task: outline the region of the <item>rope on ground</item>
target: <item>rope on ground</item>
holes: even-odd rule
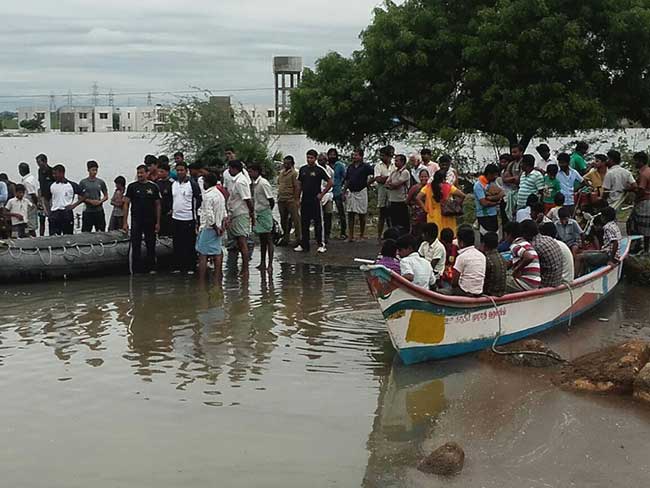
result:
[[[567,362],[567,360],[544,351],[530,351],[526,350],[514,351],[501,351],[496,348],[499,340],[502,334],[502,322],[501,315],[498,310],[498,306],[495,299],[487,295],[483,295],[490,299],[495,309],[498,320],[499,329],[497,334],[495,337],[491,347],[492,352],[498,355],[504,356],[519,355],[526,355],[543,356],[548,357],[559,362]]]

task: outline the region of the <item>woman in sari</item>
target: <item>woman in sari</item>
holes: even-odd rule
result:
[[[427,185],[430,175],[427,169],[421,169],[417,174],[419,182],[413,185],[410,189],[407,196],[407,203],[410,207],[411,225],[411,229],[410,233],[414,236],[419,243],[421,239],[421,233],[423,225],[427,223],[427,216],[426,212],[422,206],[418,204],[417,198],[422,189]]]
[[[427,214],[427,223],[435,223],[439,229],[450,228],[456,234],[457,225],[456,216],[451,216],[443,215],[442,208],[444,203],[450,198],[457,198],[461,205],[466,195],[454,186],[446,182],[446,174],[444,170],[440,170],[434,174],[433,179],[430,184],[424,186],[417,197],[417,202]]]

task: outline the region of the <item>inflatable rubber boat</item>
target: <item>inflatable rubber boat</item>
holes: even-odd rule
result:
[[[76,277],[77,276],[96,276],[100,274],[130,273],[129,260],[130,242],[127,234],[121,231],[86,233],[68,235],[4,240],[0,242],[0,284]],[[172,252],[172,239],[167,237],[158,237],[156,251],[158,264],[164,266],[169,263]],[[142,254],[144,257],[146,251],[143,244]]]

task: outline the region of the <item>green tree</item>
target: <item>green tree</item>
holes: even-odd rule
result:
[[[44,129],[43,124],[43,120],[39,118],[34,118],[29,120],[24,120],[19,123],[20,127],[26,130],[31,131],[43,131]]]
[[[271,151],[272,139],[269,133],[256,127],[253,118],[241,107],[236,108],[226,107],[211,101],[208,92],[202,97],[193,96],[182,99],[172,107],[168,115],[168,131],[164,137],[164,142],[169,152],[182,151],[189,160],[199,161],[213,167],[221,168],[225,167],[225,150],[229,147],[233,148],[240,159],[246,162],[259,162],[263,167],[267,175],[271,176],[274,172],[273,155]]]
[[[650,49],[650,0],[454,0],[407,0],[398,5],[388,0],[383,7],[375,9],[373,22],[361,34],[362,48],[349,59],[340,58],[338,64],[317,62],[316,69],[292,95],[292,122],[320,141],[347,143],[349,139],[339,133],[352,125],[348,118],[354,113],[366,113],[377,120],[358,119],[354,132],[367,136],[387,129],[396,130],[388,121],[408,130],[430,135],[449,129],[505,137],[510,144],[521,143],[527,146],[531,138],[568,134],[581,130],[617,127],[623,118],[644,124],[650,123]],[[317,129],[312,120],[320,116],[322,129]],[[347,66],[353,74],[342,74],[340,66]],[[337,55],[329,54],[320,60],[332,59]],[[306,113],[318,109],[317,115]]]

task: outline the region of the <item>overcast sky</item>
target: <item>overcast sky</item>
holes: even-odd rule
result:
[[[272,88],[272,59],[274,55],[302,55],[306,65],[311,66],[318,57],[332,50],[347,54],[359,47],[358,35],[371,19],[372,10],[381,0],[91,0],[30,0],[3,2],[3,27],[0,31],[0,66],[2,70],[0,81],[0,95],[55,94],[90,93],[93,82],[97,81],[102,94],[112,88],[115,92],[183,90],[192,86],[211,89]],[[243,101],[272,104],[273,91],[234,94]],[[8,109],[27,102],[0,98],[0,109]],[[116,96],[116,103],[127,104],[126,100]],[[64,97],[57,97],[57,105],[65,103]],[[48,99],[40,99],[35,104],[48,104]]]

